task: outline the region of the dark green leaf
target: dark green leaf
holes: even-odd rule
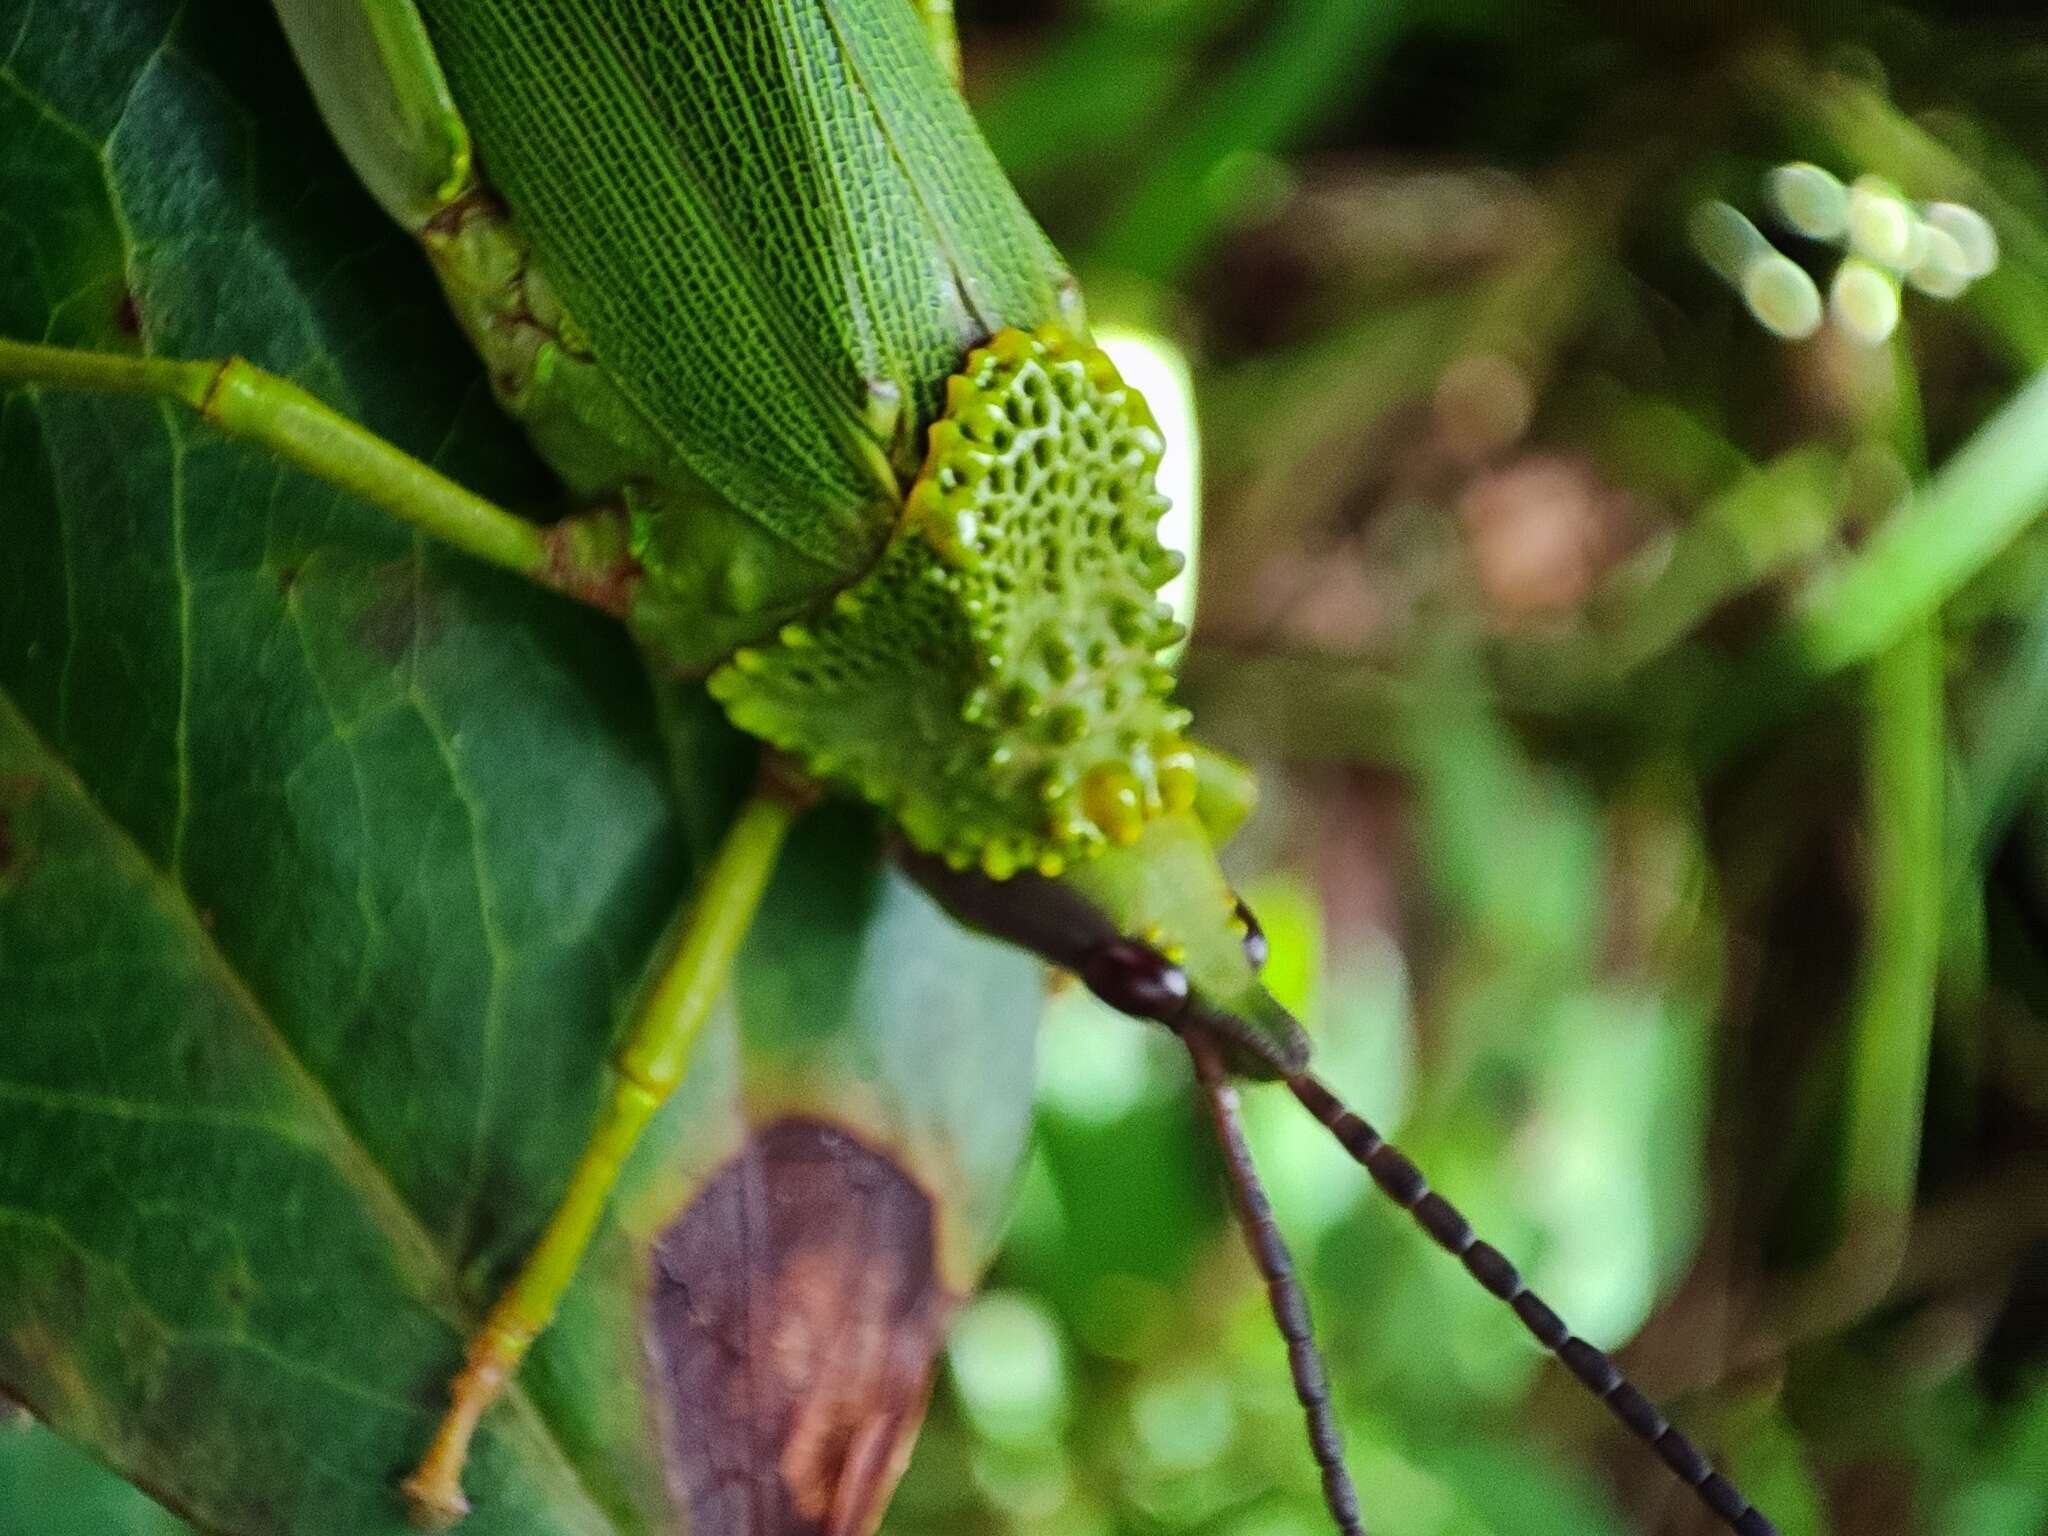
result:
[[[746,756],[692,696],[672,718],[673,774],[637,656],[606,622],[425,546],[355,503],[158,407],[20,390],[0,402],[0,1234],[0,1388],[204,1528],[243,1534],[402,1531],[393,1482],[423,1447],[466,1332],[544,1220],[591,1122],[616,1024]],[[0,0],[0,332],[191,357],[246,353],[490,494],[539,505],[551,492],[495,412],[420,262],[345,177],[268,22],[225,0]],[[644,1156],[583,1281],[479,1443],[471,1533],[635,1532],[675,1528],[640,1329],[651,1243],[760,1126],[798,1114],[858,1137],[934,1201],[938,1251],[916,1340],[979,1268],[1023,1137],[1034,969],[954,930],[880,862],[862,822],[827,818],[802,832],[744,961],[738,1008]]]
[[[0,1425],[0,1487],[10,1496],[0,1506],[0,1536],[184,1536],[190,1528],[132,1487],[118,1480],[75,1446],[25,1420],[19,1429]]]

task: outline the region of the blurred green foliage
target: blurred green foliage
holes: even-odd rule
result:
[[[1586,1335],[1614,1347],[1790,1533],[2039,1533],[2048,1523],[2048,531],[2048,27],[2024,7],[1215,0],[964,5],[970,90],[1008,164],[1080,267],[1099,317],[1155,323],[1189,347],[1204,403],[1208,543],[1188,687],[1204,732],[1259,763],[1270,800],[1233,855],[1272,939],[1276,981],[1312,1024],[1327,1074],[1408,1148]],[[999,1271],[956,1326],[938,1400],[887,1531],[1305,1534],[1328,1529],[1262,1292],[1232,1230],[1176,1050],[1067,993],[1043,1034],[1039,1145]],[[1253,1142],[1307,1274],[1371,1528],[1382,1536],[1706,1530],[1687,1497],[1332,1150],[1286,1099],[1250,1093]],[[1839,253],[1770,225],[1762,175],[1793,157],[1984,210],[2005,249],[2000,268],[1953,306],[1908,294],[1892,346],[1770,337],[1687,246],[1688,213],[1726,197],[1825,284]]]

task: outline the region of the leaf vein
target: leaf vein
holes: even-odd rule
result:
[[[175,884],[27,718],[5,692],[0,692],[0,725],[8,726],[50,763],[52,771],[108,831],[116,852],[184,933],[204,968],[213,974],[224,994],[265,1042],[331,1147],[336,1174],[362,1194],[369,1217],[393,1244],[395,1257],[421,1281],[421,1303],[455,1332],[466,1336],[477,1321],[463,1300],[453,1265],[404,1195],[377,1162],[326,1084],[310,1069],[290,1039],[200,921],[187,892]],[[617,1529],[614,1520],[523,1384],[516,1379],[505,1390],[503,1410],[525,1426],[592,1514],[606,1527]]]
[[[148,1123],[183,1124],[261,1133],[297,1147],[315,1150],[315,1144],[289,1126],[259,1114],[211,1106],[166,1104],[43,1086],[0,1078],[0,1099],[55,1112],[96,1115]]]

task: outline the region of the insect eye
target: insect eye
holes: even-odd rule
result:
[[[1269,945],[1265,933],[1249,907],[1240,899],[1237,903],[1236,912],[1245,930],[1242,942],[1246,959],[1254,971],[1261,971],[1268,961]]]
[[[1186,1006],[1191,991],[1185,971],[1148,946],[1125,940],[1115,940],[1095,948],[1081,968],[1081,979],[1100,999],[1123,1013],[1164,1023],[1172,1021]]]

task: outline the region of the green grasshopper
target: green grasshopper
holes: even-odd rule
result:
[[[106,355],[0,340],[0,381],[163,397],[468,553],[599,607],[624,620],[657,675],[702,678],[733,721],[769,748],[623,1043],[609,1105],[538,1244],[470,1342],[439,1431],[404,1487],[421,1520],[445,1524],[467,1511],[460,1478],[474,1430],[556,1310],[636,1138],[683,1076],[794,820],[821,793],[865,800],[886,820],[902,865],[953,915],[1073,971],[1111,1005],[1180,1033],[1208,1097],[1253,1252],[1269,1285],[1336,1525],[1362,1530],[1298,1286],[1243,1147],[1230,1077],[1281,1080],[1401,1205],[1665,1460],[1733,1531],[1774,1529],[1594,1348],[1576,1337],[1406,1160],[1308,1073],[1306,1036],[1258,980],[1265,943],[1215,861],[1251,801],[1245,771],[1189,742],[1166,656],[1184,633],[1157,593],[1182,564],[1159,540],[1161,435],[1145,403],[1091,340],[1076,285],[997,167],[954,86],[957,50],[946,0],[276,0],[323,115],[366,188],[422,246],[504,409],[521,422],[578,510],[542,528],[479,498],[285,382],[241,362]]]

